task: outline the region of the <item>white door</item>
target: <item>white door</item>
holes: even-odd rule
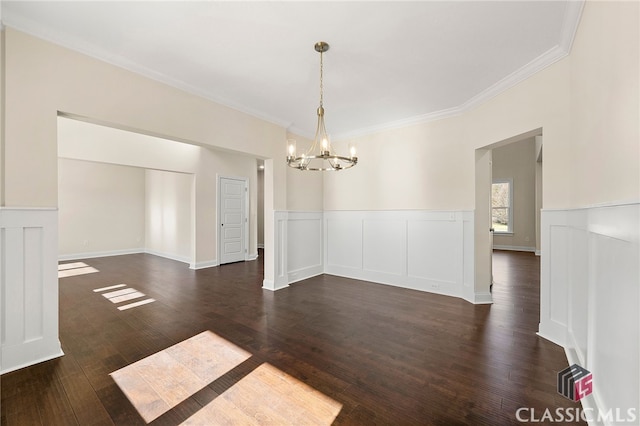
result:
[[[219,236],[220,264],[235,262],[245,260],[246,246],[245,240],[246,232],[245,228],[246,220],[246,201],[247,183],[246,179],[232,178],[225,178],[221,177],[219,180],[219,186],[218,199],[220,208],[219,223]]]

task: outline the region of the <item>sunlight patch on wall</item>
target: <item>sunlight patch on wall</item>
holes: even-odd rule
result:
[[[92,273],[99,272],[99,270],[88,265],[82,262],[73,262],[75,263],[59,264],[58,267],[58,278],[62,278],[75,276],[87,274]]]

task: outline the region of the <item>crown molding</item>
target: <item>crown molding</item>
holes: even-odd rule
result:
[[[547,67],[567,56],[570,52],[586,0],[570,0],[566,2],[559,44],[549,50],[522,67],[460,105],[446,109],[367,127],[333,135],[335,140],[351,139],[389,130],[420,124],[456,116],[471,110],[530,77]],[[5,25],[33,36],[143,76],[221,105],[249,115],[284,128],[288,131],[313,140],[313,134],[294,126],[292,122],[226,99],[177,79],[172,78],[122,57],[100,50],[91,45],[40,27],[31,20],[13,16],[9,18],[0,14],[0,25]]]
[[[446,109],[383,124],[361,129],[351,132],[343,133],[335,136],[336,140],[350,139],[367,135],[383,131],[390,130],[452,117],[465,113],[475,108],[532,76],[547,67],[567,56],[570,53],[564,47],[557,45],[514,72],[473,97],[459,106]]]
[[[568,53],[570,53],[581,18],[585,2],[585,0],[571,0],[566,3],[565,12],[559,45]]]
[[[115,55],[100,49],[96,49],[93,45],[79,41],[71,37],[67,37],[56,32],[44,30],[32,21],[27,19],[12,17],[9,22],[3,22],[6,26],[35,37],[79,53],[150,79],[232,109],[285,128],[290,126],[291,122],[234,102],[198,88],[183,81],[170,77],[118,55]]]
[[[350,132],[346,132],[335,136],[336,140],[350,139],[364,136],[383,131],[390,130],[452,117],[462,114],[471,110],[530,77],[547,67],[569,55],[579,24],[585,0],[569,0],[566,4],[559,44],[555,46],[514,72],[468,100],[461,105],[447,109],[360,129]]]

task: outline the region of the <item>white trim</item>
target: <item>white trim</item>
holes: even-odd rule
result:
[[[565,12],[563,21],[563,25],[561,33],[560,46],[568,55],[572,48],[572,46],[580,21],[585,2],[584,0],[565,1]]]
[[[252,261],[256,260],[259,256],[257,252],[256,253],[252,253],[247,256],[246,260],[248,261]]]
[[[180,256],[168,253],[161,252],[153,250],[146,249],[145,248],[144,253],[149,254],[168,259],[184,263],[190,264],[192,263],[190,258],[182,256]]]
[[[276,284],[271,280],[265,280],[267,279],[263,280],[263,289],[271,291],[275,291],[283,289],[289,286],[288,284],[281,284],[276,287]]]
[[[629,407],[637,405],[639,376],[627,373],[629,369],[637,368],[640,357],[636,345],[640,338],[637,308],[640,295],[637,285],[640,274],[637,261],[640,250],[640,203],[619,202],[621,203],[566,209],[544,209],[541,218],[541,234],[540,319],[538,335],[564,347],[569,364],[576,363],[591,371],[598,379],[593,382],[593,393],[580,401],[584,408],[596,413],[606,413],[618,406]],[[627,380],[620,382],[619,378],[624,376]]]
[[[554,208],[545,208],[541,209],[541,212],[568,212],[586,210],[594,209],[599,208],[616,207],[620,207],[640,204],[640,199],[632,199],[616,202],[607,202],[592,204],[587,205],[578,207]]]
[[[58,352],[51,355],[33,360],[28,361],[28,362],[16,365],[13,365],[5,369],[0,370],[0,375],[4,375],[4,374],[24,368],[47,361],[55,359],[64,356],[64,353],[61,348]]]
[[[258,243],[257,245],[257,249],[264,249],[265,247],[263,243]]]
[[[474,304],[491,304],[493,303],[492,294],[489,292],[476,292],[478,293],[474,293],[474,299],[472,300],[467,300],[470,302]]]
[[[534,252],[535,254],[536,250],[535,247],[522,246],[500,245],[495,245],[493,246],[494,250],[518,251],[527,252]]]
[[[410,210],[388,211],[325,211],[323,231],[324,273],[372,282],[462,298],[473,303],[491,303],[491,294],[476,293],[473,277],[474,257],[470,252],[473,236],[470,232],[469,224],[473,211],[452,210],[442,211]],[[434,270],[425,270],[421,262],[436,252],[442,244],[452,253],[440,264]],[[394,247],[383,247],[384,239],[372,227],[382,227],[383,233],[393,240],[388,243]],[[427,233],[427,237],[417,237],[416,232]]]
[[[219,266],[218,262],[215,258],[214,260],[207,261],[195,262],[190,263],[189,268],[195,270],[196,270]]]
[[[58,208],[0,208],[0,262],[2,270],[0,277],[0,292],[4,305],[12,308],[0,311],[0,324],[3,340],[0,346],[0,356],[2,373],[14,370],[64,355],[59,339],[59,290],[57,258],[58,252]]]
[[[59,261],[77,260],[82,259],[97,258],[114,256],[145,253],[148,252],[143,248],[132,248],[130,249],[126,249],[103,251],[76,253],[59,255],[58,258]]]

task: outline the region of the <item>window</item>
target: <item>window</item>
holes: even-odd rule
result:
[[[513,183],[512,179],[493,180],[491,195],[492,215],[492,227],[495,233],[513,233]]]

